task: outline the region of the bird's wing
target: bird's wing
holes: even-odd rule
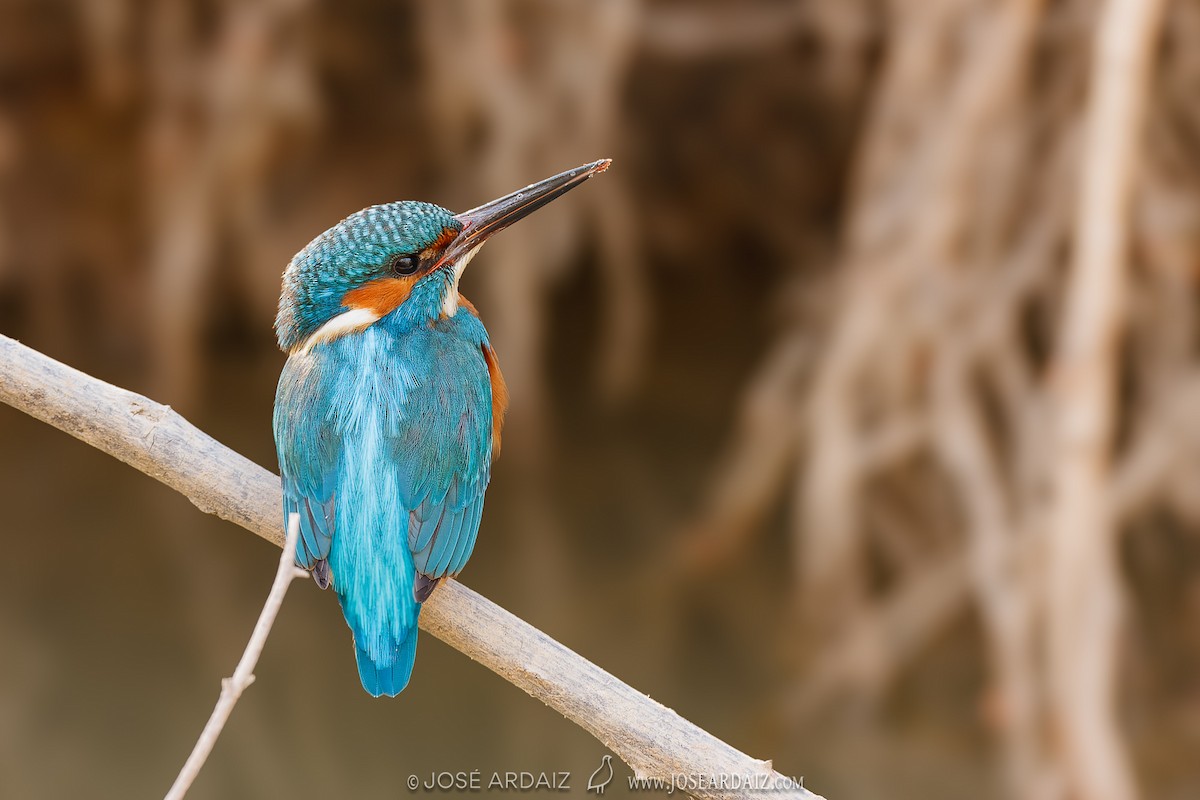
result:
[[[397,458],[404,464],[406,479],[402,481],[402,498],[409,511],[408,543],[417,572],[433,580],[458,574],[466,564],[476,541],[490,474],[493,446],[493,421],[492,384],[484,351],[477,342],[444,339],[426,349],[436,361],[424,374],[433,376],[418,387],[416,400],[423,412],[410,434],[397,441]]]
[[[384,405],[388,407],[385,442],[390,462],[396,466],[399,485],[398,507],[407,510],[407,538],[416,572],[435,580],[461,571],[473,549],[478,532],[494,447],[494,378],[487,359],[486,336],[479,325],[481,343],[465,337],[410,336],[398,343],[388,357],[403,368],[380,369],[378,383],[391,387]],[[312,368],[312,358],[289,360],[282,373],[276,397],[275,432],[283,481],[285,513],[299,513],[301,526],[296,562],[320,577],[334,537],[335,506],[341,462],[353,443],[343,442],[337,409],[347,408],[345,385],[329,367]]]
[[[324,408],[326,387],[300,365],[289,360],[282,373],[276,397],[274,424],[282,480],[285,521],[293,512],[299,515],[300,527],[296,561],[299,566],[313,571],[319,585],[328,586],[328,569],[325,562],[329,555],[335,528],[335,506],[338,470],[342,447],[339,435]]]
[[[456,473],[451,479],[445,496],[440,503],[430,496],[411,512],[408,534],[409,544],[417,571],[430,578],[438,578],[459,573],[472,552],[480,524],[487,477],[470,482]]]
[[[334,504],[336,492],[319,483],[309,483],[286,476],[283,480],[285,518],[290,519],[290,514],[297,513],[300,518],[300,528],[296,554],[296,561],[299,566],[311,570],[322,568],[318,563],[328,558],[334,531]]]

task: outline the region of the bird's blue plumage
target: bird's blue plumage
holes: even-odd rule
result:
[[[292,259],[284,273],[275,329],[280,347],[289,354],[277,387],[274,429],[282,477],[284,522],[294,513],[300,520],[296,559],[323,589],[332,584],[353,635],[361,683],[373,695],[395,695],[407,686],[415,658],[419,609],[441,579],[461,572],[475,545],[507,397],[496,356],[474,308],[457,294],[462,271],[487,239],[608,167],[606,158],[556,175],[457,215],[430,203],[406,201],[363,208],[315,238]]]
[[[310,569],[322,559],[328,559],[334,587],[354,637],[361,681],[372,695],[394,695],[406,686],[415,656],[419,604],[413,594],[416,571],[435,579],[460,572],[470,554],[477,534],[492,461],[492,391],[483,348],[489,344],[483,324],[464,306],[448,318],[439,311],[446,287],[437,275],[417,285],[404,304],[369,327],[293,353],[284,367],[277,392],[274,424],[284,486],[284,511],[301,513],[301,533],[296,562]]]

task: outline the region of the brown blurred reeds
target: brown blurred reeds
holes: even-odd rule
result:
[[[1148,516],[1169,515],[1194,527],[1198,442],[1183,416],[1198,376],[1195,331],[1197,172],[1179,159],[1195,148],[1198,105],[1170,87],[1191,84],[1197,6],[1175,2],[1160,40],[1159,3],[1108,3],[1102,24],[1093,4],[1009,2],[895,4],[859,154],[823,328],[803,317],[783,336],[752,389],[742,429],[692,546],[694,563],[719,563],[789,485],[801,630],[825,632],[793,702],[805,711],[847,693],[883,694],[962,610],[973,608],[983,626],[993,688],[980,710],[1002,743],[1012,797],[1130,798],[1138,795],[1121,732],[1120,679],[1139,656],[1131,650],[1119,541],[1109,530],[1130,531]]]

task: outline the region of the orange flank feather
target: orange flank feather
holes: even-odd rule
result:
[[[418,276],[410,277],[390,277],[377,279],[346,293],[342,304],[347,307],[368,309],[382,317],[388,315],[402,304],[408,297]]]
[[[467,309],[475,317],[479,318],[479,314],[477,309],[472,302],[460,293],[459,296],[459,304]]]
[[[499,366],[496,353],[487,343],[481,347],[488,369],[492,392],[493,447],[492,454],[493,459],[498,457],[501,446],[501,432],[509,400],[507,387]]]
[[[498,457],[501,446],[501,432],[509,401],[509,395],[505,380],[501,372],[496,354],[489,344],[483,344],[481,348],[488,369],[492,392],[493,446],[493,459]],[[477,308],[464,296],[459,294],[459,304],[478,319],[479,315]]]

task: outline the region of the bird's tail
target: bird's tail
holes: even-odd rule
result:
[[[415,660],[418,635],[417,623],[421,606],[413,601],[410,594],[406,595],[406,607],[388,621],[384,613],[371,609],[364,609],[340,591],[337,596],[347,623],[352,630],[358,672],[364,689],[375,697],[384,696],[394,697],[405,689],[410,679]]]
[[[415,660],[418,635],[418,630],[415,625],[407,631],[407,636],[390,655],[390,659],[376,659],[359,644],[361,637],[359,631],[355,630],[355,642],[356,660],[360,679],[365,690],[375,697],[384,696],[394,697],[405,689],[411,676]]]
[[[380,488],[365,493],[370,502],[359,504],[343,502],[337,522],[339,534],[333,538],[330,554],[330,565],[333,583],[345,619],[353,634],[359,676],[365,690],[373,696],[396,696],[408,685],[416,654],[420,605],[414,597],[413,586],[415,572],[406,536],[393,536],[390,532],[409,525],[408,514],[396,503],[384,503],[381,498],[394,494]],[[372,465],[371,459],[357,465],[363,471]],[[372,476],[354,475],[365,481]]]

